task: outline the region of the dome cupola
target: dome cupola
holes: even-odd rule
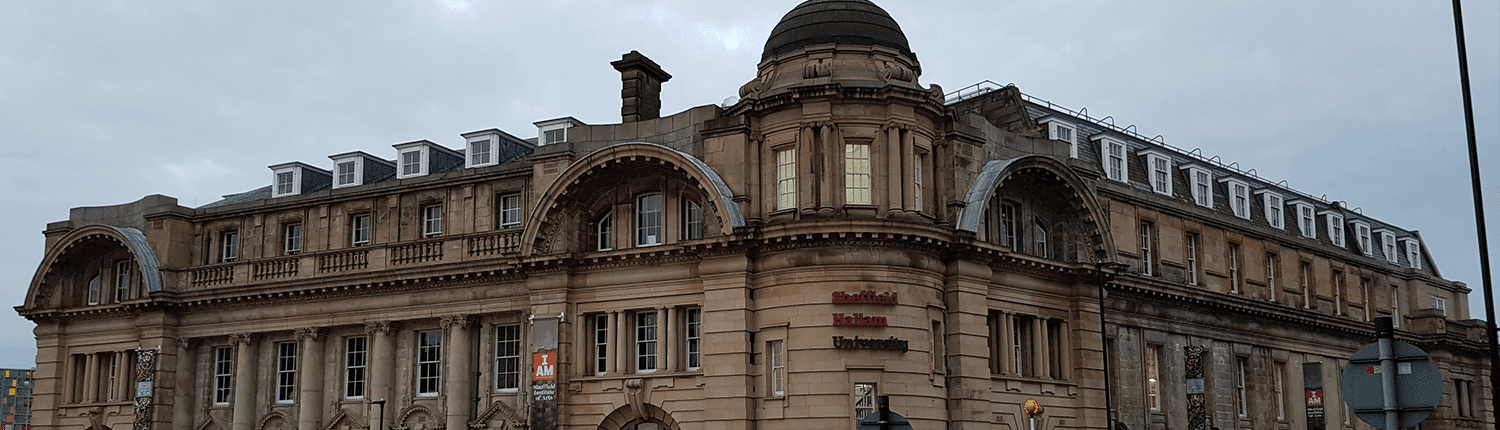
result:
[[[884,10],[868,0],[810,0],[802,3],[785,15],[773,29],[763,51],[763,60],[808,46],[827,43],[856,45],[883,46],[895,49],[915,61],[916,57],[910,48],[907,39],[894,19]]]

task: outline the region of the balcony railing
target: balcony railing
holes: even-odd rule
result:
[[[253,262],[252,278],[258,280],[297,276],[300,265],[300,258],[295,257],[264,261]]]
[[[294,256],[280,256],[243,260],[192,269],[186,272],[187,282],[191,288],[215,288],[248,284],[254,282],[296,279],[312,280],[324,276],[333,276],[352,271],[386,269],[396,266],[407,267],[419,265],[515,257],[519,251],[520,229],[514,231],[478,233],[375,246],[309,252]],[[315,270],[300,270],[304,266],[317,268]]]

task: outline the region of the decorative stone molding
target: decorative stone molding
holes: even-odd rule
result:
[[[305,327],[294,330],[294,337],[297,341],[310,340],[317,341],[326,330],[320,327]]]
[[[392,334],[397,328],[398,323],[391,321],[373,321],[365,323],[365,333],[368,335],[383,334]]]
[[[228,337],[231,344],[247,345],[254,341],[259,336],[254,333],[232,333]]]
[[[803,68],[803,78],[808,79],[821,78],[831,76],[833,67],[833,63],[824,59],[816,59],[818,60],[806,62]]]
[[[458,328],[466,328],[474,323],[474,319],[470,316],[466,314],[457,314],[455,315],[445,316],[440,319],[440,325],[443,329]]]
[[[626,402],[634,413],[638,416],[647,416],[645,408],[645,401],[643,391],[644,381],[640,378],[632,378],[625,381],[625,389]]]

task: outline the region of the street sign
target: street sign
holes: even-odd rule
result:
[[[1387,339],[1362,348],[1351,357],[1341,376],[1341,388],[1345,401],[1357,417],[1377,428],[1403,428],[1416,426],[1432,414],[1442,399],[1442,377],[1437,367],[1424,351],[1412,345]],[[1394,427],[1388,426],[1386,397],[1383,379],[1388,371],[1383,365],[1380,350],[1381,343],[1390,343],[1391,372],[1394,380],[1392,410],[1397,421]]]

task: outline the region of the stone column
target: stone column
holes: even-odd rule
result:
[[[236,333],[229,336],[230,341],[236,348],[236,359],[233,377],[233,390],[232,423],[231,430],[252,430],[255,420],[255,386],[256,370],[255,355],[253,349],[255,335],[246,333]]]
[[[384,399],[388,401],[387,410],[399,410],[401,406],[395,400],[391,390],[393,378],[397,371],[394,356],[396,323],[388,321],[378,321],[376,322],[367,322],[365,328],[366,334],[371,337],[371,352],[367,365],[367,374],[369,378],[369,388],[366,401]],[[366,412],[366,422],[372,421],[368,418],[379,419],[379,410],[377,406],[367,403]]]
[[[630,313],[622,311],[616,313],[618,317],[615,331],[617,348],[615,349],[617,353],[614,361],[617,363],[619,372],[623,374],[633,373],[634,368],[630,360],[632,348],[630,344],[630,325],[626,323],[629,318]]]
[[[1050,378],[1050,368],[1048,364],[1046,319],[1039,316],[1033,319],[1032,329],[1033,335],[1032,349],[1034,358],[1033,365],[1034,373],[1032,376],[1040,378]]]
[[[473,320],[467,315],[459,314],[441,318],[440,323],[441,327],[448,331],[449,347],[445,349],[445,359],[448,369],[445,386],[446,408],[446,429],[466,429],[469,418],[472,414],[471,385],[473,366],[471,362],[473,341],[470,326]]]
[[[606,343],[605,360],[606,364],[603,369],[595,369],[600,373],[614,373],[618,372],[617,360],[618,350],[619,350],[614,333],[618,328],[620,323],[619,312],[606,313],[607,323],[603,341]],[[598,335],[596,331],[595,335]]]
[[[992,384],[985,352],[988,346],[983,329],[988,310],[986,295],[994,272],[985,263],[959,260],[948,264],[944,285],[944,300],[948,306],[944,316],[944,333],[937,333],[946,338],[946,380],[947,408],[950,412],[947,428],[953,430],[990,429],[993,416],[990,412],[990,400],[982,396],[975,396],[970,393],[988,393]]]
[[[1015,354],[1014,347],[1016,341],[1013,336],[1014,315],[1007,312],[1000,313],[1000,321],[999,325],[1001,333],[999,337],[1001,340],[1000,355],[1002,362],[1000,366],[1000,373],[1008,375],[1016,375],[1018,369],[1015,368]]]
[[[674,307],[667,307],[665,310],[665,319],[659,327],[659,332],[666,334],[663,336],[659,336],[659,343],[664,343],[664,348],[660,349],[663,352],[658,369],[665,371],[672,371],[677,370],[676,367],[677,346],[679,338],[678,327],[676,323],[678,313]],[[660,330],[661,327],[665,328],[664,332]]]
[[[91,353],[86,355],[85,366],[85,374],[82,386],[84,391],[84,401],[87,403],[96,403],[99,399],[98,394],[99,380],[98,369],[99,353]]]
[[[297,430],[318,430],[322,415],[324,370],[324,346],[322,337],[323,329],[315,327],[297,329],[295,336],[300,342],[300,353],[298,367],[298,379],[299,388]]]
[[[886,167],[885,172],[887,176],[886,189],[884,193],[887,212],[898,212],[903,207],[902,186],[901,181],[903,176],[901,169],[901,146],[899,130],[894,124],[888,124],[877,136],[877,143],[883,144],[886,149],[885,161]]]
[[[904,178],[901,182],[903,189],[903,209],[908,212],[917,212],[915,197],[915,188],[917,180],[914,176],[915,170],[915,137],[913,127],[904,127],[900,144],[900,164],[899,177]]]
[[[177,347],[174,374],[172,413],[171,418],[175,428],[191,428],[193,424],[193,414],[196,409],[196,402],[197,398],[194,383],[197,372],[196,366],[197,362],[196,351],[198,345],[187,339],[178,338],[173,340]]]

